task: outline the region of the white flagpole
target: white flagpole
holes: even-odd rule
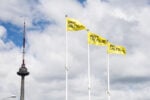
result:
[[[66,76],[66,100],[68,100],[68,68],[69,70],[68,63],[68,40],[67,27],[67,22],[66,24],[66,64],[65,68]],[[65,17],[67,18],[67,14]],[[66,19],[65,18],[65,20],[66,20]]]
[[[107,92],[108,100],[110,100],[110,80],[109,67],[110,66],[109,63],[109,54],[107,54],[107,62],[108,60],[107,65]]]
[[[91,100],[91,83],[90,70],[90,47],[88,43],[88,88],[89,100]]]

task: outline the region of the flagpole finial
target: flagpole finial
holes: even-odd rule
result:
[[[66,17],[68,17],[67,13],[65,16]]]
[[[91,30],[87,29],[85,30],[88,32]]]

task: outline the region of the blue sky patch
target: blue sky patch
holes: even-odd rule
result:
[[[16,46],[21,47],[22,45],[23,31],[24,31],[23,27],[24,29],[23,24],[21,27],[8,22],[6,22],[0,21],[0,25],[4,26],[6,28],[7,32],[6,37],[3,41],[5,42],[12,41]],[[33,20],[32,24],[34,28],[26,28],[26,32],[27,30],[27,29],[31,31],[34,30],[36,30],[43,31],[50,23],[51,22],[43,19],[38,20],[40,19],[36,20]]]
[[[34,21],[32,23],[35,28],[35,29],[43,31],[41,30],[44,30],[49,24],[50,26],[51,22],[47,20],[43,19],[38,20],[40,19],[36,20],[32,20]]]
[[[4,42],[13,41],[13,42],[16,46],[21,47],[22,45],[22,41],[23,31],[23,27],[19,27],[15,25],[8,22],[4,22],[0,21],[0,25],[4,26],[7,30],[6,39],[5,37]]]
[[[86,0],[78,0],[79,2],[83,4]]]
[[[80,3],[81,3],[82,6],[84,6],[84,2],[86,2],[86,0],[76,0]]]

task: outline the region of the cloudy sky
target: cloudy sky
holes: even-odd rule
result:
[[[24,18],[26,21],[27,43],[26,50],[26,66],[31,74],[26,77],[25,88],[25,96],[26,100],[65,100],[65,17],[66,13],[70,17],[78,20],[81,22],[93,32],[98,34],[106,38],[111,42],[117,45],[121,45],[125,46],[127,50],[127,56],[117,55],[110,55],[110,77],[111,99],[114,100],[150,100],[150,64],[149,60],[150,56],[149,49],[150,35],[149,25],[150,27],[150,0],[0,0],[0,72],[0,99],[11,95],[15,95],[17,96],[16,100],[19,100],[20,92],[20,77],[16,73],[21,65],[22,61],[22,40],[23,26]],[[87,31],[79,31],[77,32],[68,32],[69,44],[69,79],[68,86],[69,90],[68,99],[77,100],[88,100],[88,88],[87,65]],[[92,95],[91,100],[106,100],[107,98],[106,92],[107,86],[107,58],[106,47],[90,46],[91,72]]]

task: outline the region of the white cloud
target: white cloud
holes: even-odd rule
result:
[[[0,38],[4,37],[6,33],[7,30],[4,28],[6,27],[0,26]]]
[[[84,8],[80,3],[75,0],[39,0],[38,4],[34,5],[28,1],[12,0],[9,2],[2,0],[0,2],[0,7],[1,11],[0,20],[22,26],[22,18],[19,16],[27,16],[27,28],[33,28],[32,21],[39,18],[45,18],[53,23],[49,25],[45,30],[31,30],[27,31],[26,66],[31,74],[26,77],[26,99],[37,100],[45,100],[52,99],[54,100],[65,99],[65,13],[69,16],[77,19],[83,23],[92,31],[101,35],[117,45],[124,45],[127,49],[127,56],[114,55],[110,55],[110,69],[111,95],[112,99],[120,100],[120,98],[123,100],[129,99],[134,100],[146,100],[150,98],[148,94],[150,90],[146,88],[150,85],[149,72],[149,63],[148,59],[150,56],[148,44],[149,40],[149,8],[146,0],[140,1],[130,0],[125,1],[113,0],[108,0],[108,2],[100,2],[100,0],[87,0],[84,4]],[[68,32],[69,42],[69,63],[70,67],[69,74],[69,99],[75,100],[79,99],[88,100],[88,93],[87,89],[88,85],[87,72],[87,35],[85,31],[79,31],[77,32]],[[21,65],[21,49],[15,46],[12,41],[5,43],[1,38],[0,43],[0,66],[2,67],[0,70],[0,93],[1,91],[0,98],[14,93],[19,99],[20,85],[20,77],[16,75],[16,73]],[[107,83],[107,75],[106,71],[107,61],[106,47],[100,47],[90,46],[91,65],[92,95],[92,99],[98,100],[107,99],[106,95]],[[3,37],[7,32],[7,27],[0,26],[0,37]]]

